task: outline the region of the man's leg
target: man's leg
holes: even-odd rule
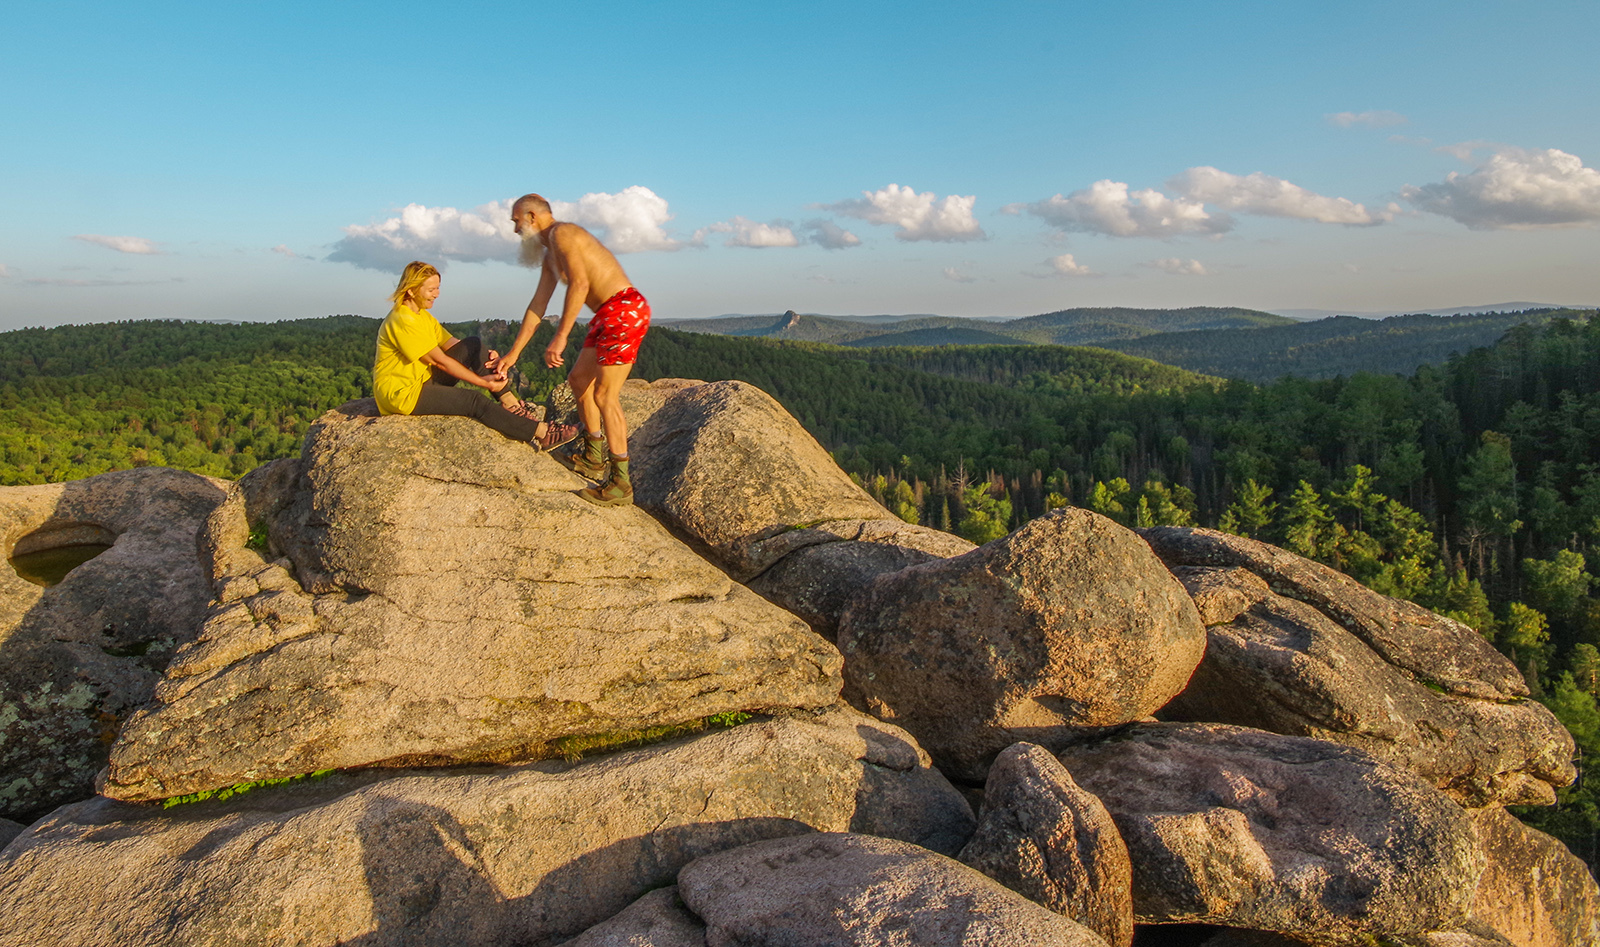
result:
[[[583,434],[581,447],[572,457],[573,470],[581,476],[595,480],[603,479],[607,471],[606,439],[603,430],[603,420],[596,398],[598,367],[595,348],[591,346],[582,348],[567,380],[575,398]]]
[[[586,499],[597,504],[610,506],[632,504],[633,496],[627,438],[627,425],[620,403],[620,391],[632,368],[632,364],[602,365],[596,364],[596,378],[589,386],[590,395],[595,404],[594,411],[603,421],[606,441],[610,451],[610,461],[604,479],[598,486],[584,489],[580,494]]]

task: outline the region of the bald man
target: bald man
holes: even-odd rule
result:
[[[597,483],[579,494],[591,502],[605,506],[631,504],[633,495],[628,468],[627,426],[620,403],[620,391],[633,366],[649,326],[650,308],[644,297],[635,289],[613,254],[579,224],[555,221],[549,202],[537,194],[527,194],[513,204],[511,216],[516,232],[526,241],[533,239],[544,249],[540,280],[513,345],[494,367],[503,372],[515,364],[541,321],[559,280],[568,285],[556,334],[545,350],[544,363],[551,368],[562,366],[570,332],[585,304],[594,312],[581,353],[568,375],[584,429],[583,448],[574,459],[574,471]]]

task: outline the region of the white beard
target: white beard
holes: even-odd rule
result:
[[[518,262],[523,266],[533,269],[542,268],[546,249],[538,235],[534,234],[522,238],[519,250]]]

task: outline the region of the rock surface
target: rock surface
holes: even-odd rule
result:
[[[1361,751],[1326,742],[1219,725],[1145,723],[1097,744],[1069,749],[1059,757],[1081,787],[1098,796],[1111,813],[1129,849],[1134,871],[1134,908],[1140,923],[1198,922],[1332,940],[1455,929],[1465,918],[1484,862],[1468,814],[1436,788]]]
[[[1473,629],[1417,605],[1376,593],[1336,570],[1265,543],[1209,529],[1178,527],[1155,527],[1139,531],[1168,566],[1218,566],[1243,568],[1262,578],[1275,592],[1312,605],[1352,632],[1387,662],[1448,692],[1490,700],[1504,700],[1528,696],[1528,687],[1517,669]]]
[[[103,474],[63,484],[0,488],[0,535],[8,558],[89,543],[110,543],[112,548],[71,570],[60,583],[46,588],[25,580],[12,568],[0,569],[0,814],[29,820],[57,806],[92,796],[94,776],[106,763],[110,741],[124,719],[147,701],[175,649],[196,636],[211,594],[195,550],[195,535],[203,519],[223,498],[228,482],[164,468],[144,468]]]
[[[897,521],[846,521],[809,530],[791,531],[796,534],[825,534],[836,538],[795,549],[749,583],[750,589],[802,618],[818,633],[831,640],[836,638],[839,618],[852,599],[864,590],[876,577],[908,567],[969,552],[976,546],[953,535],[911,527]],[[848,528],[848,536],[837,537]]]
[[[971,831],[972,816],[963,799],[932,769],[905,733],[843,707],[819,717],[779,718],[569,765],[555,761],[480,771],[431,771],[390,777],[341,775],[166,810],[99,799],[60,809],[12,843],[0,868],[0,944],[5,947],[129,943],[150,947],[195,944],[375,945],[445,943],[462,947],[558,942],[612,917],[649,890],[671,884],[681,867],[697,857],[766,838],[821,831],[873,831],[954,851]]]
[[[816,440],[770,396],[746,382],[722,381],[679,389],[629,435],[636,502],[693,542],[738,581],[748,581],[791,553],[807,546],[853,539],[869,524],[880,524],[872,539],[948,556],[963,543],[956,537],[902,522],[848,478]]]
[[[679,893],[690,909],[707,923],[707,944],[918,947],[981,945],[988,947],[1104,947],[1104,941],[1090,931],[1035,904],[962,864],[905,843],[859,835],[828,833],[769,840],[698,859],[679,872]]]
[[[0,849],[2,849],[25,830],[26,826],[20,823],[0,818]]]
[[[1229,723],[1287,734],[1314,737],[1355,746],[1419,774],[1468,806],[1496,803],[1554,803],[1556,788],[1574,779],[1572,738],[1550,712],[1539,703],[1491,701],[1431,689],[1413,674],[1391,664],[1345,627],[1309,604],[1274,593],[1260,577],[1243,568],[1177,566],[1175,570],[1210,623],[1206,656],[1188,687],[1161,712],[1163,719]]]
[[[1491,807],[1473,813],[1479,840],[1487,859],[1487,866],[1477,888],[1472,911],[1473,917],[1520,947],[1562,947],[1600,944],[1600,891],[1586,864],[1570,852],[1561,842],[1524,824],[1501,808]]]
[[[686,722],[726,711],[831,705],[840,688],[840,658],[832,646],[701,559],[637,508],[596,508],[574,494],[583,481],[529,446],[503,438],[468,418],[365,417],[370,401],[326,413],[312,428],[293,479],[280,467],[245,482],[208,523],[204,542],[219,597],[198,639],[175,656],[151,706],[130,719],[114,748],[103,792],[127,800],[159,799],[256,779],[339,768],[513,760],[551,751],[551,740]],[[252,507],[264,516],[272,547],[287,557],[273,564],[243,546]]]
[[[683,903],[676,885],[650,892],[614,917],[588,930],[572,940],[565,942],[564,947],[706,947],[706,927]]]
[[[840,621],[838,645],[846,657],[847,695],[854,704],[912,731],[945,772],[963,780],[981,781],[990,761],[1003,748],[1021,739],[1058,749],[1076,728],[1118,725],[1150,714],[1182,690],[1202,655],[1206,636],[1190,597],[1137,536],[1100,515],[1068,507],[1034,520],[1010,535],[966,554],[880,576],[850,604]]]
[[[989,771],[977,830],[956,858],[1013,890],[1098,933],[1111,947],[1129,947],[1133,942],[1132,868],[1127,849],[1112,819],[1098,798],[1081,789],[1048,749],[1021,742],[1002,752]]]

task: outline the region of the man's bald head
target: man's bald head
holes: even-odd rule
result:
[[[522,196],[514,202],[512,210],[513,216],[519,214],[521,210],[525,208],[537,214],[552,214],[551,206],[547,200],[537,193],[530,193]]]

